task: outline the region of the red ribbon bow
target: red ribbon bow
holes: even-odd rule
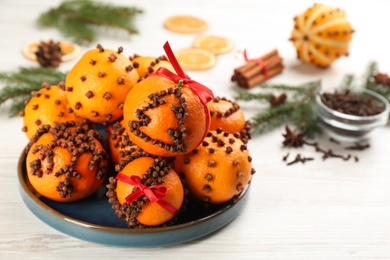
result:
[[[262,69],[265,79],[268,79],[269,75],[268,76],[268,71],[267,67],[265,63],[262,59],[249,59],[247,55],[247,51],[246,48],[243,52],[243,54],[245,61],[253,61],[257,63]]]
[[[156,75],[164,77],[171,80],[176,83],[180,81],[190,87],[194,91],[201,101],[203,105],[206,116],[206,127],[205,136],[207,133],[209,128],[210,122],[210,117],[208,108],[207,103],[214,97],[213,93],[210,89],[203,85],[195,81],[188,78],[177,60],[168,42],[166,42],[163,46],[168,59],[172,65],[177,75],[166,68],[161,67],[153,74],[148,75],[151,76],[156,76]]]
[[[161,184],[150,186],[146,186],[142,184],[140,177],[136,175],[128,176],[123,174],[119,172],[116,177],[120,181],[127,183],[134,186],[138,188],[137,190],[128,195],[125,199],[128,204],[130,204],[137,199],[143,195],[145,195],[151,202],[155,202],[173,215],[177,215],[178,211],[175,207],[163,199],[168,192],[167,188]]]

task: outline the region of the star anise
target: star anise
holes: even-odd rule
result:
[[[390,87],[390,78],[387,74],[383,73],[377,73],[374,77],[375,83],[383,85],[383,86]]]
[[[272,95],[269,101],[271,105],[272,106],[276,106],[280,105],[284,103],[287,97],[288,96],[284,93],[282,93],[282,94],[278,96]]]
[[[46,67],[57,68],[60,64],[62,60],[61,59],[63,55],[63,53],[60,47],[60,43],[51,40],[47,42],[42,41],[39,45],[38,44],[37,50],[35,53],[37,60],[42,67]]]
[[[283,145],[289,147],[293,147],[297,148],[298,147],[302,147],[306,142],[303,137],[304,137],[304,132],[297,133],[293,131],[286,125],[285,129],[287,133],[283,134],[284,139],[283,144]]]

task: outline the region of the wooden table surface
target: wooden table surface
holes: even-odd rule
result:
[[[323,161],[320,154],[316,153],[309,147],[291,150],[282,147],[282,128],[254,137],[249,143],[249,149],[253,159],[253,166],[256,170],[247,202],[241,214],[231,223],[217,232],[204,238],[178,245],[148,249],[114,247],[91,243],[71,237],[52,228],[33,215],[21,200],[17,175],[17,162],[27,140],[22,130],[22,119],[18,117],[8,117],[8,103],[0,108],[0,259],[55,259],[60,258],[109,259],[132,259],[147,258],[170,259],[376,259],[390,259],[390,128],[383,127],[372,134],[369,149],[353,152],[361,159],[357,162],[332,159]],[[232,38],[236,45],[235,51],[218,57],[217,65],[211,70],[200,72],[187,72],[192,78],[210,87],[216,95],[232,99],[237,89],[229,80],[234,68],[242,64],[244,60],[237,56],[237,51],[247,49],[249,56],[258,57],[274,48],[278,49],[286,68],[283,73],[268,82],[295,84],[321,79],[324,89],[337,86],[346,73],[362,74],[370,60],[378,61],[381,71],[390,73],[390,43],[387,23],[390,1],[327,1],[326,4],[344,9],[356,32],[351,43],[350,56],[335,62],[331,68],[325,70],[303,65],[296,58],[296,53],[289,39],[294,17],[314,3],[308,0],[294,1],[205,0],[179,1],[170,0],[122,1],[109,2],[139,6],[145,11],[135,22],[141,34],[132,37],[101,35],[98,41],[108,48],[124,47],[126,55],[138,54],[158,56],[163,54],[162,46],[168,39],[173,49],[189,47],[195,35],[175,34],[164,29],[162,23],[168,16],[176,14],[191,14],[207,20],[211,26],[206,32]],[[58,4],[58,0],[25,1],[19,0],[0,0],[0,71],[14,71],[20,66],[38,66],[22,57],[21,49],[32,40],[65,39],[55,29],[39,29],[35,23],[39,14]],[[288,166],[281,159],[289,151],[291,157],[298,153],[316,158],[310,162]],[[256,104],[239,103],[248,117],[261,107]],[[59,70],[66,72],[71,68],[75,61],[60,64]],[[329,142],[327,136],[319,140],[324,146],[342,149]],[[83,51],[96,47],[94,43],[83,47]]]

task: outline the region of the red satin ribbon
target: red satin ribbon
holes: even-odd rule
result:
[[[138,188],[137,190],[127,196],[125,199],[128,204],[130,204],[137,199],[143,195],[145,195],[151,202],[155,202],[173,215],[177,215],[178,211],[175,207],[163,199],[168,192],[167,188],[161,184],[150,186],[146,186],[142,184],[140,177],[136,175],[128,176],[123,174],[119,172],[116,177],[118,180],[134,186]]]
[[[164,77],[171,80],[176,83],[180,81],[190,87],[194,91],[201,101],[203,105],[206,116],[206,127],[205,136],[209,130],[210,124],[210,117],[208,108],[207,103],[212,100],[214,96],[211,90],[205,86],[195,81],[188,78],[177,60],[168,42],[166,42],[163,46],[168,59],[172,65],[176,73],[176,74],[165,68],[161,67],[154,73],[148,76],[156,76],[156,75]]]
[[[265,79],[268,79],[269,77],[268,71],[267,67],[265,63],[262,59],[249,59],[247,55],[247,51],[246,48],[243,52],[243,54],[245,61],[253,61],[257,63],[262,69]]]
[[[203,85],[193,80],[179,76],[167,69],[162,67],[160,67],[156,72],[155,74],[169,79],[176,83],[180,81],[184,84],[189,86],[196,93],[203,104],[206,104],[213,99],[213,93],[210,89]]]
[[[113,127],[114,126],[110,125],[106,127],[105,131],[109,138],[110,136],[111,138],[111,135]]]

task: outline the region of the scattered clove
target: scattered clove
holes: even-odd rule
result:
[[[303,165],[306,161],[310,161],[315,159],[311,157],[302,157],[301,154],[297,154],[294,160],[288,163],[287,164],[287,165],[291,165],[296,163],[299,162],[303,163]]]
[[[340,142],[337,140],[333,138],[329,138],[329,141],[337,144],[340,145]]]
[[[292,147],[296,148],[305,145],[311,146],[315,148],[315,152],[322,153],[322,159],[325,160],[329,158],[338,158],[344,161],[349,161],[352,157],[351,153],[346,155],[336,153],[331,149],[325,149],[320,146],[317,142],[309,142],[303,139],[304,134],[302,133],[297,134],[293,131],[286,125],[286,133],[282,135],[284,138],[283,145],[288,147]],[[371,146],[368,144],[362,144],[355,142],[353,146],[345,147],[346,150],[350,150],[363,151]],[[287,163],[287,165],[291,165],[300,162],[304,163],[305,161],[314,160],[314,158],[310,157],[304,157],[303,158],[301,154],[297,154],[294,160]],[[330,137],[329,141],[340,145],[342,144],[340,142]],[[282,159],[283,161],[287,161],[289,156],[288,152]],[[358,156],[354,156],[355,163],[359,161]]]
[[[355,142],[354,145],[355,146],[351,146],[344,148],[347,150],[357,150],[362,151],[370,147],[370,145],[368,144],[363,145],[359,143]]]

